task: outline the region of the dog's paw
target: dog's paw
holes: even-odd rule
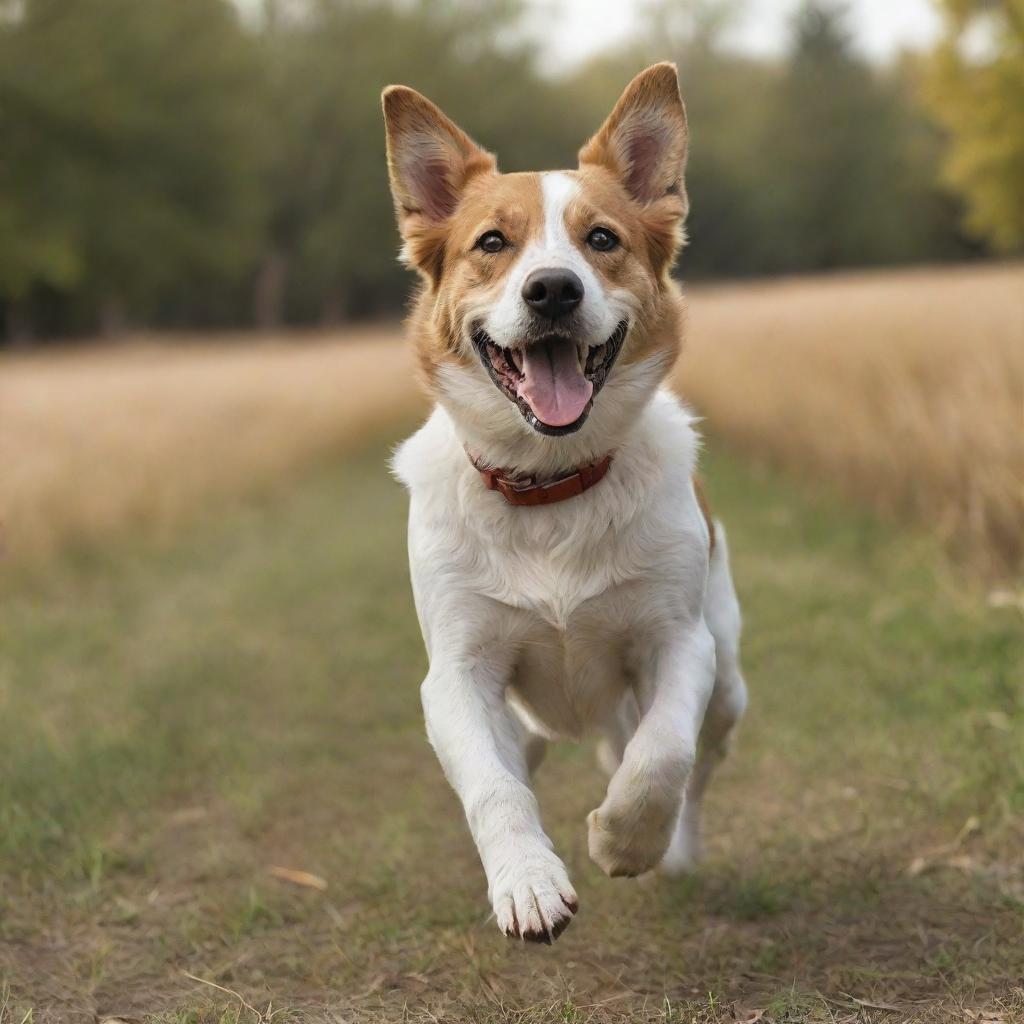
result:
[[[578,909],[578,899],[562,863],[554,854],[544,851],[546,856],[527,859],[513,871],[508,872],[506,881],[495,888],[492,894],[492,901],[497,924],[505,935],[527,941],[551,944],[568,926]]]
[[[670,836],[663,827],[652,828],[649,823],[628,823],[607,814],[604,810],[599,808],[588,814],[588,845],[590,858],[610,877],[636,877],[654,869],[662,861],[669,843]]]

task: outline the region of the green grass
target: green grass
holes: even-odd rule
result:
[[[1013,609],[993,610],[943,576],[933,551],[848,508],[717,453],[707,466],[710,495],[728,527],[746,619],[745,661],[753,702],[735,753],[709,795],[710,859],[698,878],[652,886],[604,878],[586,857],[585,813],[599,802],[604,784],[589,745],[557,747],[537,779],[545,820],[577,883],[582,913],[552,950],[510,944],[487,919],[484,880],[459,810],[424,739],[417,693],[425,662],[408,587],[404,545],[405,498],[385,472],[382,442],[292,486],[286,494],[211,512],[208,521],[163,547],[128,538],[0,583],[0,982],[1,1024],[126,1016],[172,1022],[463,1020],[504,1022],[733,1021],[758,1008],[774,1021],[963,1020],[962,1007],[1024,1020],[1024,623]],[[329,882],[324,893],[271,878],[272,864],[314,872]]]

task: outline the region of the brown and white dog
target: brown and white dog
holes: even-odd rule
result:
[[[410,326],[425,384],[437,404],[427,423],[395,454],[394,471],[411,493],[409,536],[412,583],[431,667],[421,690],[429,738],[463,806],[481,857],[498,926],[508,935],[550,943],[578,910],[577,894],[543,830],[529,779],[549,737],[578,738],[588,727],[602,732],[601,759],[611,776],[604,802],[588,816],[590,856],[610,875],[637,875],[658,867],[668,873],[689,869],[700,856],[699,809],[706,782],[747,702],[738,662],[740,620],[723,529],[711,525],[693,480],[698,442],[688,412],[661,384],[680,350],[686,310],[668,271],[682,239],[687,125],[674,66],[660,63],[635,77],[598,133],[581,149],[576,171],[508,174],[425,97],[394,85],[383,93],[390,177],[406,260],[423,278]]]

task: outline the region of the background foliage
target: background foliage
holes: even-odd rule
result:
[[[947,129],[952,142],[945,165],[946,180],[967,196],[970,225],[978,234],[991,238],[996,247],[1010,252],[1024,244],[1024,0],[942,0],[948,15],[949,35],[933,58],[926,86],[926,98],[935,118]]]
[[[388,81],[407,81],[436,99],[511,170],[571,165],[578,144],[595,128],[628,78],[647,61],[669,57],[678,61],[691,119],[692,243],[680,266],[686,278],[727,277],[964,258],[994,245],[1008,250],[1024,242],[1024,71],[1019,0],[983,4],[948,0],[950,35],[928,64],[908,58],[882,69],[858,56],[837,0],[807,0],[794,20],[788,55],[774,63],[734,53],[721,43],[731,4],[709,0],[648,5],[646,33],[565,77],[541,74],[534,44],[518,30],[521,11],[514,0],[393,2],[358,0],[265,0],[260,9],[214,0],[0,0],[0,310],[7,340],[118,329],[121,325],[196,326],[328,322],[399,310],[409,282],[394,260],[395,241],[385,177],[378,91]],[[982,57],[965,57],[960,37],[976,16],[995,21],[991,46]],[[967,196],[969,236],[962,231],[962,210],[944,184]]]

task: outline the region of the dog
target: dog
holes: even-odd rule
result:
[[[579,908],[566,868],[543,829],[530,779],[548,740],[600,733],[599,756],[610,776],[605,798],[588,817],[589,856],[611,877],[689,871],[701,857],[700,804],[709,778],[747,704],[739,661],[740,616],[723,528],[711,519],[694,476],[698,442],[690,412],[662,386],[682,344],[686,307],[669,271],[684,237],[687,122],[674,65],[662,62],[631,81],[602,127],[581,149],[576,171],[500,174],[495,160],[425,97],[402,85],[383,91],[388,167],[405,262],[419,273],[422,282],[408,324],[425,387],[436,404],[426,424],[396,450],[392,469],[411,494],[408,534],[412,587],[430,665],[421,693],[428,737],[462,805],[483,865],[496,924],[507,936],[552,943]]]

